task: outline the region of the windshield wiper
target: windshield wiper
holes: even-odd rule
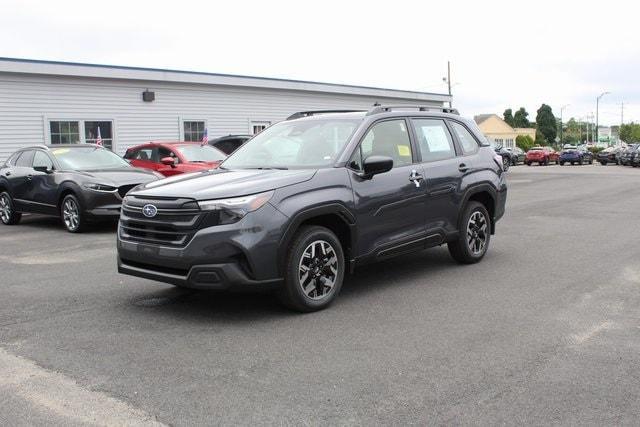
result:
[[[251,167],[249,168],[245,168],[248,169],[267,170],[288,170],[288,168],[286,167]]]

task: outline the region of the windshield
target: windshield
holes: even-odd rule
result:
[[[316,168],[327,167],[333,164],[338,156],[342,151],[362,119],[330,119],[319,119],[281,122],[268,128],[243,145],[236,151],[223,163],[222,167],[228,169],[272,168],[277,169],[302,168]]]
[[[201,145],[194,144],[190,145],[183,145],[175,147],[188,162],[214,162],[224,160],[226,156],[220,151],[207,145]]]
[[[96,147],[60,147],[51,151],[64,170],[80,170],[103,169],[130,167],[129,163],[114,153],[107,149]]]

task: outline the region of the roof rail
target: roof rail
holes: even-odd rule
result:
[[[36,149],[34,148],[44,149],[48,150],[50,147],[46,145],[42,144],[36,144],[25,147],[23,148],[27,149]]]
[[[360,112],[364,112],[367,110],[314,110],[312,111],[307,111],[297,112],[289,116],[286,120],[292,120],[311,116],[320,114],[337,113],[345,113]]]
[[[378,114],[391,111],[395,109],[416,109],[419,111],[431,111],[454,114],[459,115],[458,110],[450,107],[427,106],[413,105],[378,105],[380,106],[375,106],[367,112],[367,116]]]

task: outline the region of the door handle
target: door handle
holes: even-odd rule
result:
[[[409,180],[413,182],[416,186],[416,188],[419,188],[420,186],[420,181],[424,179],[422,175],[420,174],[414,169],[415,170],[412,170],[410,175]]]
[[[464,172],[468,171],[469,168],[467,167],[465,163],[461,163],[459,166],[459,170],[460,172]]]
[[[27,180],[31,181],[33,176],[32,174],[28,174],[27,176]]]
[[[7,171],[5,175],[6,176],[10,176],[11,175],[11,171]]]

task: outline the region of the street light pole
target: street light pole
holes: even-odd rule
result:
[[[599,102],[601,98],[605,95],[610,94],[610,92],[603,92],[597,97],[596,108],[596,134],[595,132],[596,138],[596,146],[599,142]]]
[[[447,81],[446,82],[448,86],[448,91],[450,102],[449,100],[450,108],[452,108],[452,93],[451,89],[452,87],[451,82],[451,78],[450,61],[448,61],[447,64],[447,77],[443,78],[443,81]]]

